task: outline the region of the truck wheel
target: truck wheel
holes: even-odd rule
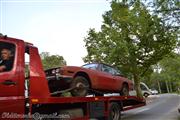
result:
[[[108,120],[120,120],[121,118],[121,109],[119,105],[120,104],[118,104],[114,102],[110,103],[109,111],[109,115]]]
[[[87,95],[88,94],[89,84],[88,80],[84,77],[80,76],[77,76],[72,82],[71,87],[75,87],[76,88],[72,90],[71,94],[74,96],[81,96],[82,97]]]
[[[129,96],[129,89],[127,84],[123,84],[123,86],[120,92],[121,95],[124,96]]]

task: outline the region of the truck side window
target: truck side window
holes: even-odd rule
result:
[[[15,45],[10,43],[2,42],[0,42],[0,72],[5,72],[10,71],[13,67],[14,62],[15,50]]]
[[[29,79],[30,75],[29,66],[29,61],[30,57],[29,59],[29,54],[25,53],[25,98],[28,98],[29,94]]]

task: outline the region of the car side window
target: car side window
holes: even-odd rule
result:
[[[101,67],[102,72],[105,72],[113,75],[114,73],[113,68],[112,68],[109,66],[102,64],[102,69]]]
[[[13,67],[14,62],[15,50],[15,45],[11,43],[1,42],[0,43],[0,73],[2,72],[6,72],[11,70]]]
[[[147,89],[144,85],[140,84],[141,89],[143,90],[147,90]]]
[[[119,75],[120,74],[117,70],[113,68],[113,75]]]
[[[97,70],[98,66],[98,64],[87,64],[81,67],[89,69]]]
[[[113,68],[114,74],[115,75],[122,76],[123,75],[120,70]]]

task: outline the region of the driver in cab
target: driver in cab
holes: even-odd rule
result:
[[[1,55],[0,68],[0,72],[10,71],[12,69],[13,65],[13,56],[12,52],[8,49],[5,48],[1,50]]]

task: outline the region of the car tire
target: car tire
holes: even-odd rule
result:
[[[120,120],[121,118],[121,109],[119,105],[120,104],[115,103],[117,102],[114,102],[110,103],[109,109],[109,113],[108,120]]]
[[[143,97],[144,96],[146,98],[150,95],[148,93],[144,93]]]
[[[72,96],[78,96],[83,97],[87,95],[88,94],[88,90],[90,85],[88,81],[85,77],[81,76],[76,76],[78,77],[75,77],[71,84],[71,87],[74,88],[71,92]]]
[[[129,88],[127,84],[123,84],[122,88],[120,92],[120,95],[125,96],[129,96]]]

